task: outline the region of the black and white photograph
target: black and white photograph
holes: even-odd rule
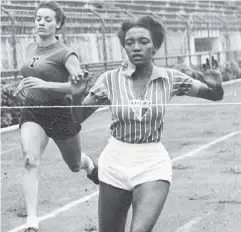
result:
[[[235,0],[37,0],[1,0],[0,62],[1,74],[1,217],[1,232],[192,232],[241,232],[241,1]]]

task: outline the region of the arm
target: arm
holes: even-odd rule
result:
[[[223,99],[224,91],[222,85],[222,81],[221,74],[219,71],[213,69],[207,70],[204,74],[200,72],[196,72],[199,77],[200,81],[197,88],[198,88],[198,93],[197,91],[196,97],[214,101],[222,100]]]
[[[54,91],[67,93],[68,94],[76,94],[80,93],[85,92],[87,85],[89,79],[87,77],[86,80],[81,82],[81,84],[79,84],[76,86],[71,84],[71,81],[65,83],[57,82],[47,82],[46,87],[46,89],[50,89]],[[80,64],[78,59],[76,55],[69,55],[65,62],[65,66],[68,71],[70,75],[70,80],[74,80],[79,81],[81,77],[84,77],[84,73],[80,67]]]
[[[56,82],[47,82],[46,88],[44,89],[54,90],[52,91],[67,93],[67,94],[71,94],[72,93],[71,88],[71,83],[69,82],[64,83]]]
[[[184,95],[196,97],[214,101],[222,100],[224,92],[222,86],[222,81],[220,72],[219,72],[215,70],[209,70],[204,73],[204,74],[200,72],[196,71],[195,71],[199,77],[200,81],[199,80],[195,80],[188,76],[180,72],[173,70],[173,76],[174,82],[173,95]]]
[[[72,86],[70,81],[66,83],[54,82],[47,82],[47,89],[50,89],[54,91],[67,93],[68,94],[77,94],[85,91],[87,86],[88,80],[90,79],[86,79],[86,81],[82,82],[81,81],[81,85],[78,85],[76,89],[75,86]],[[80,80],[81,77],[84,77],[84,73],[80,67],[80,64],[78,59],[76,55],[72,54],[68,56],[64,64],[70,75],[70,80],[76,79],[77,81]]]
[[[79,122],[80,123],[82,123],[94,113],[99,107],[96,107],[98,104],[94,99],[90,97],[89,99],[88,96],[79,104],[79,107],[73,107],[72,110],[72,114],[75,120]],[[94,107],[90,105],[94,105],[96,106]],[[81,98],[83,99],[84,98],[80,96],[80,98]],[[73,101],[74,103],[74,100]]]
[[[110,103],[108,96],[109,89],[107,87],[106,81],[107,74],[105,73],[99,77],[95,84],[91,89],[86,97],[84,99],[84,93],[80,95],[73,95],[72,97],[72,101],[73,105],[79,105],[80,107],[73,107],[72,110],[73,117],[80,123],[84,121],[89,117],[99,108],[98,105],[109,105]],[[82,104],[85,107],[81,107]]]
[[[28,77],[22,80],[15,92],[15,96],[16,95],[21,91],[26,88],[35,88],[49,90],[60,92],[68,94],[76,94],[80,93],[85,92],[89,78],[84,78],[84,72],[81,70],[80,65],[78,59],[75,55],[70,55],[65,62],[65,66],[68,71],[69,71],[70,77],[71,80],[75,80],[79,81],[80,79],[80,84],[76,85],[71,84],[71,81],[63,83],[61,82],[48,82],[35,77]]]
[[[79,62],[76,56],[72,55],[71,54],[66,61],[65,66],[69,72],[70,76],[71,82],[67,83],[70,85],[70,90],[75,88],[78,90],[76,91],[70,91],[70,93],[75,93],[71,96],[72,100],[72,104],[75,106],[72,109],[72,114],[75,120],[77,120],[80,124],[84,121],[94,113],[98,108],[99,107],[81,107],[81,104],[82,105],[96,105],[95,102],[83,103],[84,97],[85,91],[86,93],[87,82],[84,83],[80,81],[79,74],[83,76],[83,72],[80,67]],[[80,107],[76,107],[79,106],[80,106]]]
[[[22,80],[17,87],[14,93],[14,96],[20,95],[21,92],[25,89],[38,89],[51,90],[59,92],[67,93],[68,94],[72,92],[71,87],[71,83],[69,82],[65,83],[53,82],[47,82],[38,78],[34,77],[27,77]]]

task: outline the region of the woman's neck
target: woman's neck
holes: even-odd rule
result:
[[[152,63],[147,65],[136,66],[136,69],[134,73],[135,78],[147,78],[147,80],[150,76],[153,68],[153,64]]]
[[[50,36],[52,37],[45,37],[47,38],[39,37],[38,40],[39,47],[47,47],[55,43],[57,40],[54,35],[54,37]]]

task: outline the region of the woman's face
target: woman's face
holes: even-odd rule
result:
[[[37,34],[41,37],[50,37],[55,35],[56,33],[56,29],[60,27],[60,23],[57,23],[56,18],[56,12],[48,8],[39,8],[36,14],[35,21],[35,25]]]
[[[135,27],[130,29],[126,32],[125,41],[125,50],[129,59],[131,63],[137,66],[148,64],[152,62],[153,55],[155,51],[155,49],[153,45],[153,43],[150,32],[149,30],[141,27]]]

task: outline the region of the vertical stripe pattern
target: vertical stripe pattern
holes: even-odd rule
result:
[[[162,68],[153,65],[153,70],[146,87],[141,94],[136,93],[134,88],[133,81],[134,81],[131,75],[134,71],[125,64],[125,65],[117,69],[109,71],[100,76],[88,95],[84,101],[88,105],[93,104],[93,97],[96,104],[100,104],[108,99],[111,106],[112,117],[111,132],[112,136],[121,141],[128,143],[147,143],[160,141],[163,125],[165,111],[165,107],[173,95],[190,95],[194,96],[198,89],[198,83],[188,76],[175,70]]]

